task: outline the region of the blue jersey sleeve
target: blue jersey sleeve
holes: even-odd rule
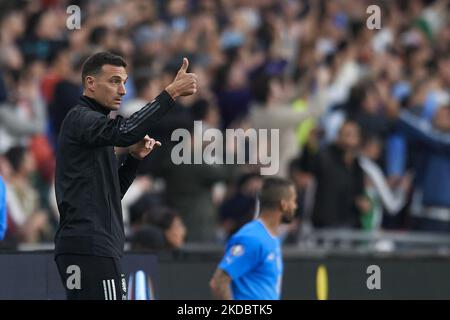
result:
[[[259,263],[260,251],[260,246],[258,241],[251,237],[239,237],[237,238],[232,238],[228,244],[225,255],[219,265],[219,268],[226,272],[233,280],[235,280],[253,269]]]

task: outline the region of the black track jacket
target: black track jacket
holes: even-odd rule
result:
[[[55,236],[55,257],[61,254],[78,254],[111,257],[119,259],[122,255],[125,240],[121,204],[121,200],[134,179],[140,161],[129,155],[119,168],[113,146],[126,147],[139,142],[150,130],[153,124],[158,121],[175,103],[167,92],[163,91],[157,98],[126,119],[120,116],[113,119],[108,118],[109,110],[90,98],[82,96],[77,105],[70,110],[64,120],[60,131],[56,161],[55,189],[60,218],[59,226]]]

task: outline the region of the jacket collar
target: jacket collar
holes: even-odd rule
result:
[[[80,105],[88,107],[92,109],[105,115],[107,115],[109,114],[111,110],[110,110],[95,100],[95,99],[82,95],[80,98],[79,103]]]

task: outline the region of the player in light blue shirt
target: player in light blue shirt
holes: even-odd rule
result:
[[[210,285],[213,295],[219,299],[252,300],[280,300],[283,269],[281,243],[277,236],[280,224],[284,222],[290,222],[294,217],[297,206],[295,186],[290,181],[279,178],[267,178],[264,182],[261,192],[260,199],[261,213],[257,219],[244,225],[227,243],[225,254],[210,282]]]

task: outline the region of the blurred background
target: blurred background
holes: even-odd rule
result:
[[[127,250],[148,250],[170,252],[214,247],[221,249],[230,235],[256,215],[258,191],[261,187],[260,165],[173,165],[169,156],[175,143],[170,138],[174,129],[183,128],[193,132],[193,120],[203,120],[203,129],[251,128],[280,129],[280,166],[278,175],[291,178],[297,187],[299,204],[295,222],[280,229],[284,245],[296,252],[402,252],[449,255],[450,240],[450,0],[400,0],[378,1],[350,0],[317,1],[295,0],[121,0],[61,1],[55,0],[23,1],[0,1],[0,177],[6,187],[6,208],[0,211],[0,245],[3,250],[51,249],[58,216],[54,191],[54,170],[59,131],[64,117],[81,95],[81,64],[90,54],[106,50],[123,56],[128,63],[127,93],[118,114],[127,117],[151,100],[172,81],[184,57],[190,58],[189,70],[199,76],[198,94],[177,100],[176,107],[149,133],[163,144],[140,165],[138,176],[122,202],[127,238]],[[68,5],[80,6],[82,28],[70,30],[66,25]],[[380,29],[368,29],[368,5],[380,7]],[[227,151],[236,153],[236,148],[226,142]]]

